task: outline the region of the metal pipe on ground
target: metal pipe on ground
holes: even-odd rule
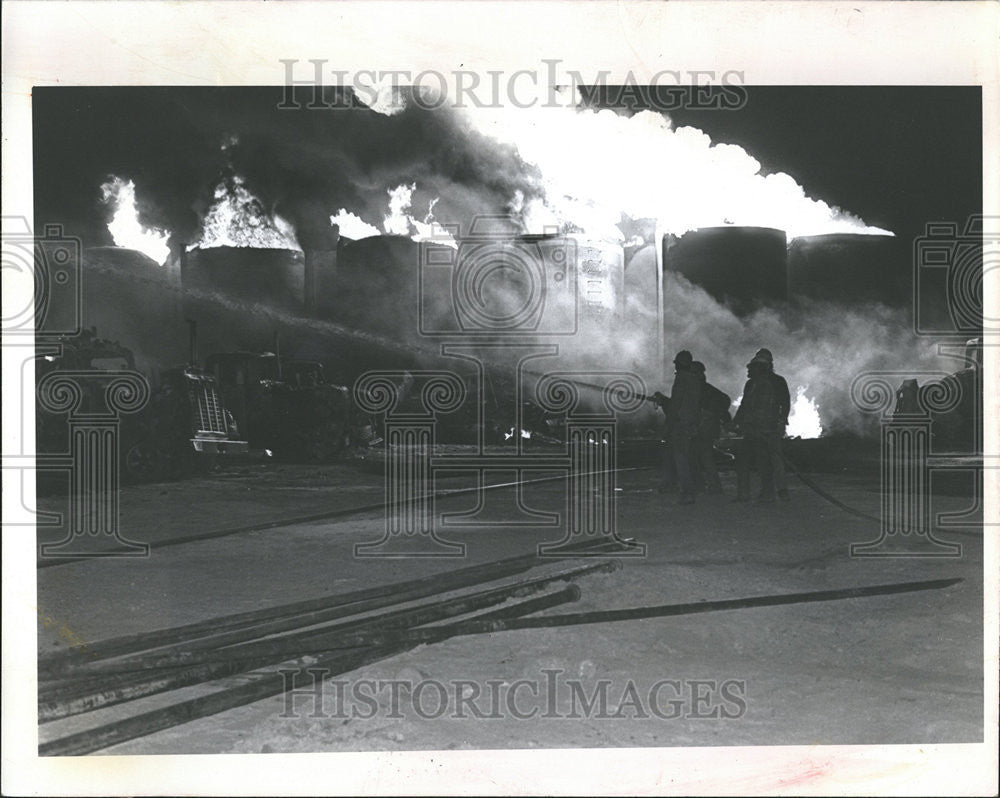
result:
[[[545,628],[659,618],[702,613],[849,599],[945,588],[961,582],[961,577],[951,579],[909,582],[822,591],[645,607],[537,617],[531,618],[524,617],[492,619],[485,615],[436,627],[409,629],[361,630],[343,635],[337,640],[340,648],[371,647],[407,642],[414,644],[433,641],[440,628],[450,630],[449,637],[493,633],[501,631]]]
[[[348,654],[340,653],[318,657],[300,658],[290,664],[288,669],[255,677],[250,683],[179,703],[44,743],[39,745],[39,756],[61,756],[86,754],[200,718],[205,717],[305,686],[296,681],[306,673],[303,669],[322,670],[329,676],[341,674],[412,648],[415,644],[406,642],[375,648],[365,649]],[[562,590],[501,609],[490,614],[495,621],[577,600],[581,592],[575,584]],[[441,627],[440,641],[450,636],[447,627]],[[292,668],[296,669],[290,681],[285,674]]]
[[[343,611],[341,617],[377,609],[407,600],[413,600],[524,572],[542,562],[571,558],[575,553],[583,556],[608,552],[620,547],[615,542],[602,539],[584,541],[564,547],[565,557],[540,559],[535,552],[463,568],[446,574],[434,574],[399,583],[384,585],[215,618],[171,628],[103,640],[40,657],[38,665],[40,676],[57,673],[72,663],[85,664],[125,654],[161,648],[177,643],[236,629],[245,629],[261,622],[336,607]]]
[[[566,626],[659,618],[721,611],[851,599],[947,588],[963,581],[962,577],[945,579],[907,582],[820,591],[752,597],[724,600],[612,610],[602,610],[580,613],[529,618],[522,617],[495,620],[471,619],[442,627],[454,629],[450,636],[489,633],[508,630],[552,628]],[[383,637],[376,633],[365,638],[367,644],[376,646],[397,639],[391,631]],[[418,642],[423,630],[409,630],[407,638]]]
[[[104,665],[121,668],[121,672],[104,670],[104,677],[88,677],[88,672],[81,672],[82,679],[56,683],[39,692],[39,722],[43,723],[186,686],[238,674],[256,668],[274,664],[307,651],[329,649],[341,635],[404,626],[417,626],[466,614],[541,590],[553,582],[571,579],[599,570],[608,570],[619,566],[615,561],[576,567],[539,578],[405,610],[399,610],[361,620],[211,651],[179,652],[173,656],[145,658]],[[105,686],[108,672],[115,675],[115,686],[109,689]]]
[[[530,595],[557,581],[570,580],[596,572],[612,572],[621,567],[617,561],[604,561],[555,571],[534,579],[518,582],[452,598],[329,626],[315,626],[320,621],[311,615],[302,623],[283,622],[281,629],[265,628],[232,642],[228,635],[219,637],[220,642],[212,647],[199,640],[194,648],[175,647],[168,651],[156,651],[145,655],[100,663],[76,671],[80,673],[123,673],[135,668],[164,668],[261,655],[299,654],[303,646],[359,630],[421,626],[441,619],[480,610],[508,598]],[[286,634],[276,634],[276,631],[299,630]]]

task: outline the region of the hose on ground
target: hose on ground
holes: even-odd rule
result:
[[[828,502],[857,517],[881,523],[881,518],[862,511],[850,506],[829,493],[809,477],[804,474],[782,453],[782,459],[786,467],[796,476],[809,488]]]

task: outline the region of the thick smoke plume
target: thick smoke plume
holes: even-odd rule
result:
[[[663,362],[655,335],[658,321],[652,304],[631,303],[629,315],[617,322],[583,324],[577,334],[559,342],[560,357],[535,362],[536,371],[573,370],[588,372],[628,371],[640,375],[649,389],[669,393],[673,377],[672,359],[677,352],[685,348],[706,365],[708,380],[736,400],[742,395],[748,362],[759,348],[769,348],[775,357],[775,370],[786,378],[794,405],[787,434],[806,438],[835,433],[874,434],[880,420],[862,412],[851,402],[850,387],[855,378],[867,371],[898,371],[898,383],[915,370],[955,371],[961,364],[938,355],[934,343],[912,333],[909,312],[875,303],[846,306],[823,302],[811,302],[782,309],[761,309],[743,318],[673,271],[664,274]],[[631,419],[640,426],[656,425],[660,417],[649,405]]]
[[[275,128],[243,133],[231,156],[234,169],[246,178],[248,187],[267,205],[292,223],[302,248],[318,247],[329,234],[331,216],[346,237],[356,238],[374,228],[382,232],[418,237],[428,235],[426,226],[435,222],[465,227],[475,215],[502,212],[516,193],[535,198],[540,190],[534,168],[524,162],[511,144],[499,144],[467,126],[454,110],[429,111],[401,103],[392,106],[392,115],[363,108],[328,114],[286,112],[274,120]]]

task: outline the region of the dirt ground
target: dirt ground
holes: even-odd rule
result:
[[[545,611],[550,614],[730,599],[923,580],[962,579],[947,588],[868,597],[461,637],[417,647],[323,683],[321,705],[312,696],[274,697],[108,748],[101,753],[242,753],[452,749],[975,742],[983,739],[983,606],[981,514],[971,514],[968,528],[942,531],[939,537],[962,544],[961,557],[851,557],[849,546],[878,538],[878,523],[846,513],[792,477],[790,501],[767,505],[736,504],[733,474],[723,474],[725,493],[683,507],[661,490],[658,470],[638,467],[619,473],[615,494],[619,534],[646,544],[645,556],[621,558],[621,570],[582,577],[580,601]],[[319,467],[247,463],[187,481],[122,488],[121,533],[153,546],[150,557],[38,563],[40,651],[408,579],[533,551],[538,543],[560,540],[562,528],[523,524],[525,509],[565,512],[566,488],[561,480],[527,485],[518,504],[513,488],[488,491],[478,509],[475,491],[440,500],[437,512],[476,514],[441,528],[441,538],[467,545],[464,558],[356,558],[352,547],[384,537],[383,480],[377,463],[357,462]],[[848,470],[832,457],[810,473],[824,490],[857,510],[878,517],[880,500],[877,468],[867,463]],[[247,681],[242,676],[40,726],[42,742],[146,709]],[[966,488],[954,480],[932,496],[933,512],[957,512],[973,504]],[[439,490],[475,487],[458,475],[438,484]],[[38,502],[43,509],[60,510],[61,498],[49,495]],[[291,517],[314,519],[246,531]],[[512,474],[496,471],[488,482],[506,483]],[[41,540],[60,539],[53,528]]]

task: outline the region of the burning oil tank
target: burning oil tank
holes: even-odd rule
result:
[[[759,227],[723,226],[694,230],[678,238],[671,235],[664,237],[663,269],[675,271],[706,291],[719,302],[728,305],[736,314],[744,314],[762,306],[771,306],[783,302],[787,296],[786,259],[786,234],[782,230]],[[665,303],[671,298],[664,296]]]
[[[877,301],[893,306],[902,306],[911,300],[909,284],[912,259],[906,242],[894,236],[882,235],[826,234],[791,239],[788,250],[788,294],[790,298],[803,298],[844,303],[863,301]]]
[[[589,237],[584,234],[520,235],[503,242],[500,256],[506,267],[492,272],[495,285],[491,297],[495,307],[493,312],[500,318],[510,319],[511,330],[549,334],[570,334],[606,331],[622,317],[625,302],[624,249],[620,244]],[[488,286],[491,265],[490,257],[480,258],[473,248],[467,253],[464,241],[458,251],[458,273],[472,275],[487,274],[483,281]],[[480,294],[472,290],[458,299],[471,303],[480,299]],[[470,279],[467,284],[471,289],[477,284]]]

